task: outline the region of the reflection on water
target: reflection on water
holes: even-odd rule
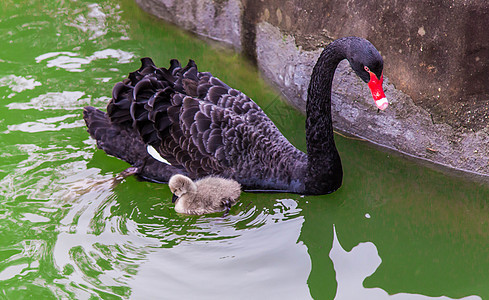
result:
[[[39,63],[45,60],[48,68],[55,67],[61,68],[66,70],[70,72],[82,72],[85,70],[81,67],[89,64],[93,61],[98,59],[117,58],[116,64],[122,64],[131,62],[134,55],[133,53],[125,51],[118,49],[105,49],[103,50],[94,52],[92,55],[85,57],[78,57],[81,55],[79,53],[67,52],[50,52],[39,56],[35,58],[36,62]]]
[[[214,238],[193,241],[183,240],[172,248],[153,249],[140,269],[137,277],[130,283],[133,296],[138,299],[151,299],[163,291],[164,295],[178,295],[184,298],[194,298],[196,294],[202,299],[230,298],[235,299],[311,299],[306,282],[310,269],[310,261],[305,244],[297,241],[303,221],[302,217],[291,217],[300,212],[295,201],[290,199],[281,199],[275,204],[273,210],[266,212],[254,208],[229,217],[203,218],[192,232],[212,233]],[[235,228],[238,223],[247,223],[247,227],[240,229]]]
[[[94,295],[92,291],[101,290],[109,294],[130,296],[135,299],[152,299],[161,297],[163,291],[166,296],[177,295],[192,299],[196,295],[206,295],[210,298],[230,296],[238,290],[235,299],[265,298],[298,299],[310,298],[306,283],[311,264],[305,245],[298,240],[303,221],[296,201],[291,199],[278,199],[270,209],[255,204],[257,197],[253,194],[244,195],[236,211],[224,217],[217,214],[199,217],[188,217],[174,213],[168,190],[166,203],[154,202],[150,208],[153,215],[142,217],[137,224],[133,219],[137,209],[145,209],[137,206],[128,214],[118,215],[117,185],[114,193],[114,178],[101,179],[98,175],[93,178],[88,177],[63,180],[65,187],[70,187],[70,197],[74,202],[58,227],[59,234],[53,249],[54,264],[65,276],[56,282],[72,287],[68,289],[78,296]],[[163,222],[150,222],[155,219]]]
[[[0,86],[6,86],[12,90],[14,92],[19,93],[25,90],[31,90],[35,88],[36,86],[40,86],[42,84],[31,77],[33,76],[27,76],[27,77],[12,75],[7,75],[7,76],[0,78]],[[13,96],[15,94],[9,94],[9,98]]]
[[[6,105],[9,109],[29,110],[27,109],[46,110],[81,110],[85,106],[89,105],[102,107],[111,98],[104,96],[92,99],[90,96],[86,96],[84,92],[76,91],[64,91],[62,92],[50,92],[33,98],[28,102],[13,102]]]
[[[40,119],[34,122],[27,122],[20,124],[8,125],[8,130],[4,133],[10,133],[10,131],[20,131],[32,133],[38,132],[53,131],[58,131],[63,129],[81,127],[85,125],[83,120],[79,120],[79,116],[71,114],[58,117],[47,118],[45,119]],[[66,120],[70,120],[70,118],[72,122],[66,122]]]
[[[86,16],[82,13],[76,15],[76,18],[72,21],[66,24],[67,26],[71,26],[81,30],[82,32],[89,33],[89,37],[88,40],[92,40],[107,34],[107,29],[105,25],[107,19],[107,15],[103,11],[99,4],[87,4],[88,12],[86,12]]]
[[[374,273],[380,265],[382,261],[378,253],[377,248],[372,242],[367,242],[361,243],[354,247],[348,252],[343,249],[338,239],[336,230],[333,226],[333,245],[329,255],[333,262],[336,275],[336,279],[338,284],[335,299],[340,300],[346,300],[355,299],[361,294],[361,299],[368,300],[412,300],[425,300],[432,299],[447,300],[454,299],[443,296],[439,297],[431,297],[410,293],[401,293],[390,295],[384,290],[377,288],[364,288],[363,281]],[[469,296],[461,299],[470,300],[480,300],[481,298],[477,296]]]
[[[261,81],[245,61],[220,49],[216,50],[150,18],[138,9],[133,0],[17,1],[8,0],[0,5],[0,42],[5,45],[0,52],[0,230],[0,299],[129,299],[180,298],[275,299],[331,299],[345,294],[344,286],[356,289],[355,299],[365,299],[370,295],[396,298],[404,295],[446,295],[453,300],[475,294],[487,298],[489,231],[489,188],[452,178],[373,149],[366,144],[336,137],[345,169],[344,186],[334,194],[316,197],[282,194],[244,194],[228,215],[183,216],[175,213],[168,186],[138,181],[132,176],[120,182],[115,174],[127,168],[127,164],[103,154],[88,136],[82,120],[82,106],[105,107],[114,84],[139,67],[139,57],[151,56],[158,65],[166,66],[171,58],[196,60],[201,70],[210,71],[228,84],[245,92],[258,102],[293,143],[304,149],[304,117],[280,101],[280,97]],[[330,228],[335,224],[342,247]],[[364,260],[359,264],[352,260],[359,253]]]

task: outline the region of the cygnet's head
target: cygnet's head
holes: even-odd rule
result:
[[[175,203],[177,199],[178,198],[179,198],[183,195],[189,193],[194,193],[197,191],[197,187],[195,183],[188,177],[180,174],[176,174],[171,177],[168,184],[170,189],[174,196],[173,195],[172,202]]]

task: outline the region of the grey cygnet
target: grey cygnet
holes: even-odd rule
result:
[[[175,212],[193,215],[199,215],[224,211],[229,211],[230,207],[236,203],[241,191],[241,185],[236,181],[219,177],[215,177],[209,176],[194,182],[188,177],[180,174],[176,174],[171,177],[168,184],[170,189],[173,194],[172,202],[175,203]]]

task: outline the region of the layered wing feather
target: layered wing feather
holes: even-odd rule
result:
[[[188,175],[194,179],[213,174],[236,179],[244,186],[267,189],[289,189],[298,183],[306,164],[306,155],[290,144],[258,105],[243,93],[230,87],[207,72],[198,72],[196,64],[192,60],[183,68],[177,60],[172,60],[168,69],[156,67],[150,58],[144,58],[140,69],[130,74],[127,79],[114,86],[112,98],[107,107],[107,113],[112,123],[133,128],[137,131],[144,144],[152,145],[172,166],[185,169]]]

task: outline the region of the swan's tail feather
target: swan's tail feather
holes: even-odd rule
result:
[[[135,166],[142,164],[141,159],[144,159],[140,153],[145,153],[146,147],[135,132],[128,127],[124,127],[119,124],[111,122],[106,113],[103,112],[93,107],[84,107],[84,119],[88,129],[89,134],[97,141],[97,146],[108,154],[119,158]]]
[[[85,122],[87,126],[89,134],[97,141],[97,146],[108,154],[117,157],[138,168],[137,174],[141,177],[148,180],[162,182],[167,182],[172,175],[178,173],[187,173],[183,170],[160,162],[154,159],[147,151],[147,146],[141,139],[139,135],[134,129],[111,122],[107,114],[93,107],[85,107],[83,112]]]

